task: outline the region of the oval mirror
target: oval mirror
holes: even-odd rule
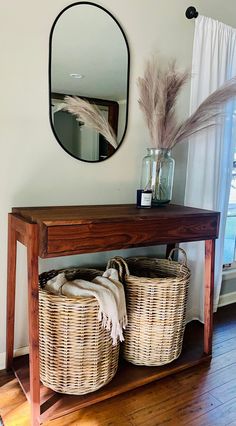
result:
[[[63,10],[56,19],[51,30],[50,41],[49,76],[50,106],[50,120],[53,131],[60,145],[72,156],[82,161],[95,162],[102,161],[114,154],[119,147],[124,137],[127,125],[128,109],[129,55],[128,44],[124,33],[119,23],[109,12],[102,7],[89,2],[79,2],[71,5]]]

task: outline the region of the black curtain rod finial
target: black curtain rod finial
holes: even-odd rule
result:
[[[197,18],[198,14],[198,13],[195,7],[191,6],[189,7],[188,7],[185,13],[186,17],[189,19]]]

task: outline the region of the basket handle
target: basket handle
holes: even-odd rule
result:
[[[173,261],[172,256],[175,251],[179,251],[183,254],[184,258],[184,262],[183,260],[182,264],[187,267],[187,255],[185,251],[186,250],[181,249],[183,248],[175,247],[177,248],[173,248],[170,252],[168,258],[168,260],[172,261],[172,259]]]
[[[125,278],[126,274],[127,275],[129,276],[130,274],[128,266],[126,262],[123,258],[119,256],[115,256],[108,261],[106,269],[111,268],[113,268],[117,270],[119,277],[119,278],[123,284],[125,280]]]

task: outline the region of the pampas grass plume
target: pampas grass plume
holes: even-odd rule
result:
[[[118,145],[117,142],[116,137],[112,128],[97,106],[89,102],[78,97],[71,96],[67,96],[63,99],[65,104],[63,109],[66,110],[77,117],[77,120],[84,122],[85,126],[93,129],[100,133],[107,141],[109,143],[116,149]]]
[[[223,107],[227,101],[236,96],[236,76],[228,81],[204,100],[194,113],[180,124],[177,122],[175,109],[178,96],[190,76],[187,71],[180,72],[176,68],[176,63],[174,60],[168,65],[167,70],[163,70],[158,66],[157,59],[153,59],[147,62],[143,77],[138,78],[138,85],[140,97],[138,101],[148,127],[152,143],[152,147],[170,149],[180,142],[188,138],[198,132],[217,124],[218,118],[224,114]]]

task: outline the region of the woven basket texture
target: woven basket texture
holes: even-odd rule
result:
[[[40,325],[40,376],[43,384],[57,392],[62,393],[80,395],[95,391],[109,382],[114,376],[117,370],[119,354],[119,343],[115,346],[112,345],[112,340],[109,331],[104,329],[98,319],[98,314],[99,308],[97,300],[93,297],[70,298],[63,296],[53,295],[43,289],[45,282],[49,279],[61,272],[65,272],[68,280],[72,280],[76,278],[81,278],[90,281],[98,275],[102,275],[101,271],[89,269],[70,268],[57,271],[50,271],[40,275],[39,305]]]
[[[185,262],[184,264],[168,259],[162,259],[142,257],[134,257],[126,259],[129,271],[125,276],[125,285],[128,321],[128,325],[125,331],[125,340],[123,344],[123,357],[128,361],[136,365],[155,366],[159,366],[169,363],[178,358],[181,353],[185,326],[185,317],[187,298],[187,293],[190,277],[190,271]]]

